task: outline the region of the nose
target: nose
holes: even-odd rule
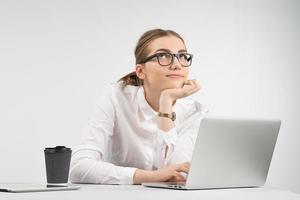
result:
[[[176,56],[174,56],[173,61],[171,65],[169,67],[170,70],[181,70],[182,65],[181,64]]]

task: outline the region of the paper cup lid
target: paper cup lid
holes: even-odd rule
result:
[[[45,148],[44,152],[47,153],[63,153],[72,152],[71,148],[68,148],[64,146],[58,146],[54,147],[49,147]]]

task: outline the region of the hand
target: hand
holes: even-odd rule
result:
[[[175,181],[185,181],[185,177],[180,174],[180,173],[185,172],[183,173],[188,173],[190,167],[190,163],[188,162],[184,162],[184,163],[173,165],[171,165],[155,171],[149,171],[138,169],[135,172],[133,179],[134,184],[140,184],[143,182],[156,182]]]
[[[183,172],[187,174],[189,171],[190,166],[190,162],[184,162],[184,163],[173,165],[168,166],[164,168],[160,169],[156,171],[156,175],[160,182],[161,181],[166,181],[173,182],[180,181],[184,181],[186,180],[184,176],[180,173]]]
[[[177,99],[189,96],[194,93],[200,90],[201,89],[200,85],[196,79],[192,79],[194,80],[187,80],[183,87],[181,88],[177,88],[167,89],[163,91],[162,90],[161,97],[165,98],[169,98],[171,101],[175,101]]]

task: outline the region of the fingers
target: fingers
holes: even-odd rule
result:
[[[185,91],[185,96],[188,96],[200,90],[200,85],[196,79],[192,79],[194,80],[187,80],[185,84],[186,87],[184,87]]]
[[[185,162],[176,166],[178,167],[175,169],[177,172],[183,172],[188,173],[190,168],[190,162]]]
[[[200,91],[201,87],[198,81],[196,79],[194,82],[196,86],[196,89],[197,87]]]
[[[162,170],[166,171],[162,174],[170,174],[165,177],[167,178],[163,178],[163,181],[185,181],[186,179],[186,175],[188,174],[190,167],[190,162],[184,162],[179,164],[171,165],[163,169]]]
[[[172,175],[167,181],[172,182],[177,182],[186,181],[186,179],[181,173],[174,171],[174,173]]]
[[[175,172],[175,176],[174,177],[175,181],[185,181],[186,179],[183,175],[178,172]]]
[[[183,163],[181,163],[189,168],[190,168],[190,163],[191,162],[187,161]]]
[[[191,79],[193,80],[188,80],[189,84],[195,89],[199,90],[200,89],[200,85],[198,81],[195,79]]]
[[[181,98],[186,97],[200,90],[200,85],[196,79],[192,79],[194,80],[187,80],[181,88],[165,89],[167,90],[162,91],[161,96],[162,97],[170,97],[170,99],[175,100]]]

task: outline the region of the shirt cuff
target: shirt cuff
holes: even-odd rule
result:
[[[175,145],[177,138],[177,132],[175,127],[174,127],[168,131],[164,131],[159,129],[158,131],[158,135],[160,139],[160,140],[164,141],[165,144],[169,146],[172,144]]]
[[[177,134],[176,128],[175,127],[168,131],[164,131],[159,129],[158,134],[159,139],[162,146],[161,152],[162,164],[165,166],[167,166],[170,159],[174,150],[175,145],[178,137]],[[165,146],[168,146],[168,150],[166,156],[165,153],[166,149]]]
[[[123,185],[132,185],[133,183],[133,179],[135,172],[137,169],[138,168],[127,167],[123,167],[122,174],[120,180],[120,184]]]

